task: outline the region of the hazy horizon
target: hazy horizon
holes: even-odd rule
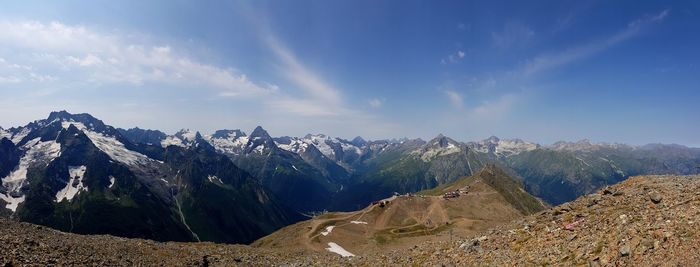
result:
[[[374,140],[407,137],[428,140],[441,133],[459,141],[479,141],[492,135],[506,139],[517,138],[546,145],[562,140],[574,142],[580,139],[637,145],[660,143],[700,147],[700,125],[693,123],[700,115],[700,72],[697,63],[700,58],[700,5],[693,1],[661,2],[637,2],[557,1],[533,3],[519,2],[505,4],[497,1],[443,2],[400,1],[306,1],[284,2],[265,1],[195,2],[152,1],[100,2],[88,1],[50,2],[26,1],[6,3],[0,13],[0,126],[9,128],[47,117],[50,111],[66,110],[72,113],[88,113],[115,127],[155,129],[171,134],[184,127],[209,134],[218,129],[240,129],[248,133],[259,124],[274,136],[301,136],[313,132],[350,139],[356,136]]]

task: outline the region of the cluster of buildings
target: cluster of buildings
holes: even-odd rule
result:
[[[443,194],[443,197],[444,199],[455,198],[459,197],[461,195],[466,195],[468,192],[469,186],[467,186],[458,190],[450,191]]]

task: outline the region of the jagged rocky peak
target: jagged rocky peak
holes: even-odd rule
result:
[[[437,146],[441,148],[446,148],[455,146],[459,144],[458,142],[442,134],[438,134],[435,138],[428,142],[428,146]]]
[[[450,138],[443,135],[444,134],[440,134],[434,138],[427,143],[422,147],[418,149],[413,151],[412,154],[418,155],[422,160],[427,162],[439,156],[444,156],[460,152],[462,151],[462,147],[460,143]]]
[[[269,134],[267,131],[260,126],[257,126],[253,131],[248,138],[248,141],[245,148],[245,152],[250,153],[254,151],[261,154],[265,151],[277,148],[273,138]]]
[[[198,131],[193,131],[189,129],[182,129],[174,135],[184,141],[193,141],[197,139],[197,136],[201,136]]]
[[[12,135],[12,133],[10,131],[6,130],[1,127],[0,128],[0,140],[7,138],[8,140],[11,139]]]
[[[87,113],[72,114],[64,110],[58,111],[51,112],[46,120],[34,122],[41,127],[46,126],[52,123],[60,121],[65,129],[72,124],[74,124],[70,122],[80,123],[76,126],[81,129],[80,124],[88,129],[93,130],[98,132],[102,132],[106,130],[107,126],[100,120]]]
[[[331,139],[331,137],[324,134],[309,134],[305,135],[304,139],[320,139],[324,140]]]
[[[499,143],[500,139],[498,137],[491,135],[493,136],[491,136],[484,140],[484,142],[492,143],[495,144]]]
[[[166,134],[158,130],[142,129],[138,127],[134,127],[127,130],[121,129],[117,129],[121,134],[129,140],[134,143],[153,144],[158,144],[168,136]]]
[[[250,138],[253,139],[257,138],[272,139],[268,132],[260,126],[257,126],[250,135]]]
[[[368,142],[360,136],[358,136],[351,140],[350,143],[358,147],[364,147]]]

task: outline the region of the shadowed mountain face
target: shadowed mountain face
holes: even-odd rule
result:
[[[192,241],[197,240],[234,243],[250,242],[278,228],[301,219],[300,215],[279,202],[257,179],[237,167],[226,157],[219,154],[201,138],[193,140],[192,148],[187,149],[176,146],[163,148],[158,144],[134,144],[117,130],[86,114],[74,115],[58,111],[47,118],[13,130],[22,136],[16,145],[7,139],[1,140],[2,188],[0,195],[6,217],[45,225],[65,231],[86,234],[107,234],[163,240]]]
[[[358,136],[351,141],[320,134],[309,134],[303,137],[288,137],[270,138],[275,142],[270,142],[268,133],[261,128],[254,130],[265,138],[252,141],[240,130],[220,130],[210,136],[204,136],[219,152],[227,155],[242,168],[260,178],[276,193],[298,210],[304,212],[323,209],[338,210],[356,210],[374,200],[387,197],[394,193],[414,192],[451,182],[462,176],[473,174],[487,164],[495,164],[506,172],[522,181],[527,191],[551,204],[563,203],[607,185],[616,183],[636,174],[691,174],[700,172],[700,149],[674,145],[653,144],[644,146],[632,146],[620,144],[593,143],[587,140],[575,142],[558,142],[550,146],[544,146],[518,139],[503,139],[493,136],[481,141],[462,143],[441,135],[427,142],[419,139],[412,139],[367,141]],[[173,140],[180,144],[187,144],[174,136],[164,138],[164,144]]]

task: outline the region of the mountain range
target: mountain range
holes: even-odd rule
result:
[[[676,145],[654,144],[639,146],[590,142],[586,140],[575,142],[560,142],[546,146],[517,139],[508,140],[492,137],[478,142],[462,142],[440,135],[428,141],[416,139],[368,140],[359,137],[349,140],[316,134],[299,137],[273,137],[261,127],[255,128],[249,135],[240,130],[221,130],[206,134],[184,129],[172,135],[156,130],[114,128],[88,114],[76,114],[60,111],[23,126],[0,130],[0,203],[4,203],[0,216],[48,226],[69,232],[88,234],[106,234],[162,240],[249,243],[280,228],[325,210],[345,211],[362,209],[372,202],[392,195],[426,190],[454,182],[461,177],[474,175],[486,166],[494,166],[521,183],[525,191],[554,206],[635,175],[648,174],[694,174],[700,172],[700,149]]]

